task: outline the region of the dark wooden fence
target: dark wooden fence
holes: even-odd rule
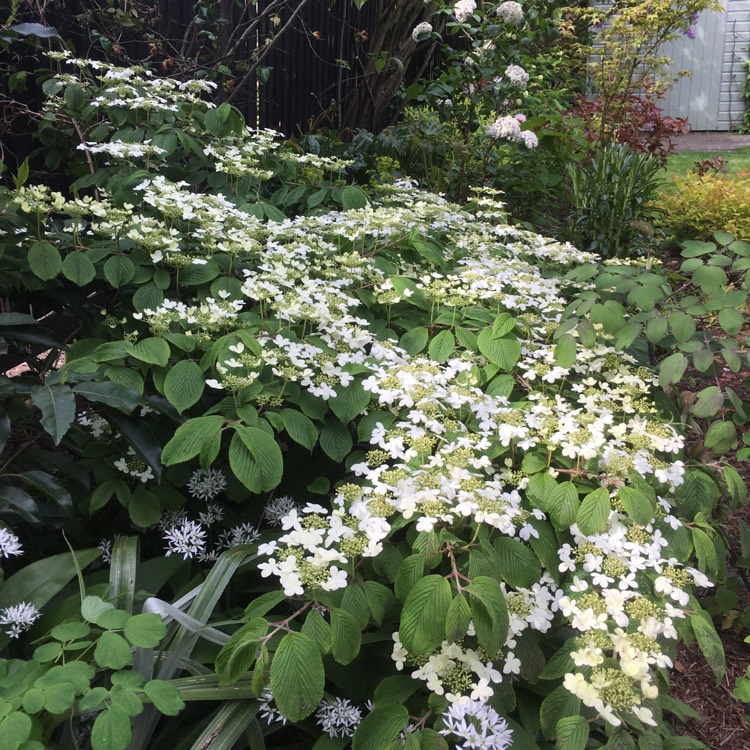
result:
[[[288,26],[237,92],[226,91],[221,94],[241,109],[250,123],[275,129],[289,136],[306,129],[311,120],[322,118],[321,122],[333,127],[339,127],[343,110],[367,55],[367,42],[385,5],[385,0],[370,0],[358,11],[351,0],[295,0],[282,9],[276,22],[269,16],[263,19],[226,64],[235,74],[235,80],[241,82],[248,65],[269,36]],[[184,40],[196,32],[194,20],[207,2],[187,0],[143,0],[137,4],[139,14],[149,22],[132,31],[123,26],[119,42],[130,59],[147,59],[150,52],[145,36],[150,26],[156,37],[166,42],[155,59],[163,61],[174,50],[175,58],[184,47]],[[109,7],[105,0],[55,0],[48,17],[66,38],[71,39],[78,53],[96,56],[97,44],[92,44],[90,30],[97,26],[96,18]],[[224,0],[218,0],[213,7],[214,30],[218,32],[217,47],[221,48],[222,34],[227,35],[236,24],[245,4]],[[244,9],[246,21],[250,12],[261,16],[271,0],[259,0],[254,7]],[[228,22],[217,26],[214,18],[223,16]]]

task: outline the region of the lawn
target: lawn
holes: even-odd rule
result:
[[[667,177],[682,175],[694,167],[696,161],[710,160],[720,156],[728,162],[724,165],[728,174],[735,175],[742,170],[750,170],[750,147],[745,147],[722,152],[712,151],[683,151],[669,156],[667,164]]]

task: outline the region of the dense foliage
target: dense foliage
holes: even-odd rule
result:
[[[502,205],[484,188],[462,207],[401,181],[364,191],[347,184],[345,163],[282,148],[270,133],[249,130],[232,106],[204,103],[205,81],[181,82],[57,54],[64,71],[44,84],[49,99],[38,136],[50,161],[78,174],[69,191],[52,190],[24,168],[2,197],[3,295],[17,300],[32,289],[35,315],[2,314],[0,332],[22,365],[0,380],[4,399],[1,551],[9,573],[0,589],[5,655],[0,667],[0,735],[12,750],[54,746],[149,747],[178,736],[180,748],[230,747],[241,737],[251,747],[383,748],[528,747],[682,748],[697,745],[674,735],[668,716],[689,711],[668,695],[668,672],[678,639],[696,639],[721,677],[724,657],[712,621],[693,594],[725,576],[723,542],[710,521],[716,506],[740,503],[746,491],[736,472],[724,463],[690,464],[673,407],[658,398],[658,381],[639,345],[649,324],[618,300],[647,283],[643,275],[627,287],[628,265],[600,266],[595,256],[506,223]],[[684,325],[672,311],[667,324],[677,341],[687,342]],[[720,426],[716,455],[733,442]],[[76,551],[65,552],[62,530]]]

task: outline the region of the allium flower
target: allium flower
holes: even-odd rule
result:
[[[268,726],[269,725],[279,720],[283,726],[287,723],[287,719],[276,708],[271,689],[267,687],[263,691],[258,700],[259,706],[259,713],[261,718],[267,721]]]
[[[458,0],[454,7],[454,16],[459,23],[463,23],[468,20],[477,7],[475,0]]]
[[[181,554],[185,560],[195,557],[204,553],[206,548],[206,542],[205,540],[206,532],[199,522],[185,520],[181,525],[172,527],[164,531],[164,539],[167,544],[167,550],[164,556],[169,556],[172,554]]]
[[[259,538],[260,534],[259,530],[251,524],[247,523],[243,523],[229,529],[221,534],[219,540],[221,546],[228,549],[238,546],[255,542]]]
[[[106,565],[111,563],[113,541],[105,538],[101,540],[98,546],[102,556],[102,560]]]
[[[332,738],[346,738],[352,736],[362,720],[362,712],[347,699],[336,698],[322,701],[316,713],[316,718],[321,728]]]
[[[276,526],[280,526],[283,518],[292,510],[296,508],[298,509],[296,504],[292,498],[288,496],[282,496],[273,499],[268,502],[264,511],[263,518],[270,524]]]
[[[445,728],[439,732],[446,736],[453,735],[465,743],[455,745],[458,750],[506,750],[512,743],[512,731],[505,720],[490,706],[477,701],[469,701],[453,703],[443,717]]]
[[[522,7],[519,3],[512,0],[506,0],[506,2],[501,3],[497,10],[497,15],[501,22],[519,24],[523,19],[524,15]]]
[[[511,85],[517,88],[525,88],[529,79],[529,74],[520,66],[512,64],[505,69],[505,75],[508,79]]]
[[[222,520],[224,516],[224,511],[218,504],[209,503],[206,507],[205,512],[199,513],[199,519],[202,524],[209,527],[215,523]]]
[[[416,43],[422,40],[419,38],[432,33],[433,29],[432,25],[427,22],[421,22],[415,26],[412,32],[412,38]]]
[[[202,469],[198,469],[192,475],[187,485],[190,494],[193,498],[208,501],[213,500],[225,490],[227,485],[227,481],[225,476],[221,470],[213,469],[206,471]]]
[[[23,551],[18,537],[5,528],[0,528],[0,556],[2,557],[17,556],[23,554]]]
[[[0,612],[0,626],[10,626],[5,632],[12,638],[17,638],[24,632],[30,628],[35,621],[41,614],[34,605],[24,602],[19,603],[19,604],[4,608]]]

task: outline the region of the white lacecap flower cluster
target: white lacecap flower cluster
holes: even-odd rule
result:
[[[523,21],[524,13],[521,4],[512,0],[507,0],[499,5],[496,12],[498,18],[505,23],[519,24]]]
[[[136,452],[132,447],[128,447],[126,455],[115,461],[114,466],[120,471],[125,474],[138,479],[141,483],[145,483],[155,478],[152,469],[144,460],[137,456]]]
[[[458,0],[454,6],[453,12],[454,16],[459,23],[465,23],[472,15],[476,9],[477,5],[475,0]]]
[[[412,39],[416,42],[422,41],[425,36],[431,34],[433,30],[432,25],[428,22],[419,22],[414,28],[412,32]]]

